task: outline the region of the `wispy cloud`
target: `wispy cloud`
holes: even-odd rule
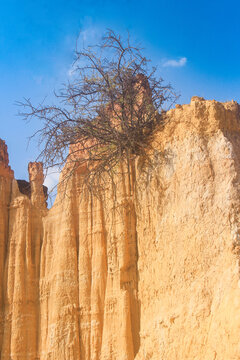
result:
[[[59,181],[60,171],[58,167],[52,167],[47,173],[45,178],[44,185],[47,186],[49,191],[56,187]]]
[[[98,44],[104,32],[104,29],[98,26],[94,25],[92,19],[88,17],[86,17],[82,23],[81,29],[76,40],[75,41],[75,50],[78,50],[77,51],[86,47],[91,46]],[[71,78],[74,77],[77,65],[74,63],[70,65],[70,66],[67,70],[67,77]]]
[[[80,30],[79,39],[87,43],[86,45],[96,40],[99,36],[99,34],[96,27],[91,27],[81,31]]]
[[[73,63],[67,71],[67,76],[69,77],[73,77],[75,73],[76,69],[76,65],[74,64]]]
[[[178,59],[179,60],[173,59],[168,60],[162,64],[164,65],[162,66],[167,67],[181,67],[185,66],[187,62],[187,58],[186,57],[182,57]]]

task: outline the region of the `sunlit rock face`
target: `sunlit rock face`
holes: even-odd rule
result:
[[[39,188],[33,186],[33,191],[26,195],[21,192],[18,183],[15,179],[4,176],[0,177],[0,182],[5,182],[8,186],[7,198],[5,200],[5,226],[1,223],[0,234],[4,233],[4,251],[3,264],[1,268],[1,286],[2,304],[1,308],[2,312],[1,323],[1,359],[36,359],[38,350],[39,334],[39,303],[40,251],[43,234],[42,217],[46,215],[46,203],[38,200],[44,198],[43,187],[43,176],[41,164],[35,163],[35,166],[39,168],[39,176],[42,180],[37,181]],[[31,170],[30,173],[30,187],[35,179],[31,179]],[[1,197],[6,193],[3,190]],[[36,202],[36,192],[38,201]],[[42,193],[42,197],[38,194]]]
[[[84,173],[87,167],[79,167],[67,181],[59,184],[57,198],[52,208],[47,211],[43,183],[42,163],[29,163],[29,178],[30,190],[28,194],[22,193],[9,167],[5,142],[0,141],[0,287],[0,338],[1,360],[140,360],[147,359],[180,360],[235,360],[240,358],[239,336],[240,332],[240,308],[239,265],[240,243],[239,222],[240,200],[240,125],[239,106],[236,102],[220,103],[194,97],[189,105],[178,106],[167,113],[166,128],[156,133],[149,156],[150,162],[140,158],[131,164],[129,173],[120,163],[119,172],[114,184],[106,179],[95,197],[84,184]],[[71,171],[71,164],[66,164],[62,174],[62,180]]]
[[[7,147],[4,141],[0,139],[0,290],[1,288],[0,295],[0,348],[2,348],[2,343],[4,327],[4,290],[5,286],[4,281],[4,269],[6,261],[7,251],[8,234],[9,212],[9,208],[11,193],[11,187],[13,176],[13,172],[9,166]]]

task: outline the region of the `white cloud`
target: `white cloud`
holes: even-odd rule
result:
[[[79,38],[80,39],[85,43],[86,41],[87,45],[86,43],[87,46],[89,42],[90,43],[94,42],[99,35],[99,33],[96,28],[92,27],[90,27],[82,31],[80,31]]]
[[[164,67],[181,67],[185,66],[187,62],[187,58],[186,57],[182,57],[177,60],[173,59],[172,59],[165,62],[163,64]]]
[[[48,171],[45,178],[44,185],[47,186],[49,191],[50,191],[55,187],[56,187],[59,181],[60,171],[57,166],[49,170]]]
[[[68,77],[73,77],[76,70],[76,65],[74,64],[72,65],[71,65],[67,72]]]
[[[86,18],[83,23],[82,27],[78,35],[77,39],[75,39],[75,50],[79,51],[81,48],[81,51],[84,47],[93,46],[99,43],[102,36],[104,32],[102,28],[98,26],[94,26],[92,23],[92,19],[90,18]],[[73,78],[75,74],[77,66],[77,63],[72,63],[67,70],[67,75],[69,78]]]

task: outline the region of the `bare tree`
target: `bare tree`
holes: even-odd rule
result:
[[[170,105],[177,100],[169,84],[165,85],[162,78],[156,76],[156,68],[149,68],[149,61],[143,56],[141,48],[131,45],[129,38],[123,39],[112,30],[108,30],[100,43],[94,46],[75,51],[74,76],[59,92],[55,93],[57,105],[49,105],[41,104],[34,106],[29,98],[20,104],[24,107],[22,114],[26,120],[32,119],[39,120],[42,126],[32,137],[39,137],[39,143],[42,148],[38,160],[42,160],[46,169],[62,165],[67,161],[73,164],[71,170],[84,166],[86,167],[85,180],[91,186],[105,173],[112,175],[120,161],[128,163],[137,156],[146,155],[146,150],[151,142],[155,129],[164,126],[164,114],[163,107],[166,103]]]

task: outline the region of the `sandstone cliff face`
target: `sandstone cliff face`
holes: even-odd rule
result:
[[[162,165],[156,158],[155,167],[148,169],[146,175],[141,175],[137,183],[139,196],[137,211],[138,223],[137,227],[139,256],[138,264],[139,276],[139,299],[141,303],[141,349],[136,359],[147,358],[152,359],[236,359],[240,357],[239,339],[240,321],[239,256],[239,180],[240,169],[239,164],[240,136],[239,106],[235,103],[222,104],[193,98],[190,105],[185,105],[169,112],[170,122],[163,132],[156,137],[156,148],[164,149],[168,154]]]
[[[53,207],[47,211],[43,189],[42,165],[38,163],[30,163],[29,167],[31,191],[29,196],[22,194],[9,166],[5,144],[0,142],[0,202],[1,206],[0,225],[0,338],[1,360],[125,360],[161,359],[166,360],[236,360],[240,358],[239,336],[240,332],[240,307],[239,266],[240,244],[239,223],[240,193],[240,120],[239,105],[233,102],[224,104],[192,97],[191,105],[178,106],[167,113],[168,121],[164,130],[156,134],[150,163],[140,159],[133,164],[129,176],[121,168],[115,186],[107,182],[97,196],[92,196],[83,183],[85,168],[79,168],[66,184],[59,184],[57,198]],[[62,176],[70,170],[67,163]]]
[[[13,177],[13,172],[9,166],[9,162],[8,158],[7,147],[4,141],[0,140],[0,290],[0,348],[2,348],[2,344],[4,327],[4,268],[6,259],[6,255],[8,235],[8,225],[9,217],[8,206],[10,202],[11,190],[11,185]]]

